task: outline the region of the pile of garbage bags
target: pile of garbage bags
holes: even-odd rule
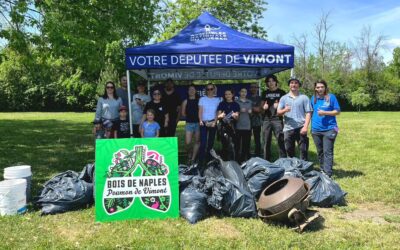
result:
[[[193,224],[211,215],[249,218],[257,217],[257,209],[256,204],[263,190],[271,184],[284,176],[289,176],[301,178],[310,186],[311,205],[323,207],[330,207],[334,205],[341,205],[345,202],[344,198],[346,194],[339,185],[323,173],[313,170],[313,163],[294,158],[282,158],[272,163],[260,158],[251,158],[240,166],[236,161],[223,161],[214,151],[212,154],[215,159],[210,161],[204,169],[200,169],[197,164],[189,166],[183,165],[179,165],[180,203],[180,215]]]
[[[45,183],[44,187],[38,197],[36,197],[35,205],[41,208],[41,215],[45,215],[61,213],[88,207],[94,203],[94,164],[87,164],[83,169],[81,173],[69,170],[55,176]]]
[[[344,198],[346,194],[337,183],[323,173],[313,170],[313,163],[294,158],[282,158],[272,163],[257,157],[248,160],[240,166],[236,161],[225,161],[213,151],[212,154],[214,159],[207,163],[206,168],[201,168],[196,164],[189,166],[179,164],[180,214],[191,223],[195,223],[211,215],[250,218],[258,217],[256,204],[263,190],[269,185],[285,176],[301,178],[310,186],[311,205],[322,207],[330,207],[334,205],[341,205],[345,203]],[[94,164],[87,164],[80,173],[73,171],[66,171],[55,176],[45,183],[40,195],[36,198],[35,205],[41,209],[42,215],[55,214],[85,208],[94,203],[95,180],[94,175]]]

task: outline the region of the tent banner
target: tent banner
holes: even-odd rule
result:
[[[152,219],[175,218],[179,217],[179,185],[178,162],[178,146],[176,137],[170,138],[140,138],[118,139],[104,139],[96,140],[96,147],[95,172],[96,180],[95,201],[96,221],[109,221],[135,219]]]
[[[200,80],[209,79],[216,80],[233,79],[231,80],[240,79],[258,79],[270,74],[271,70],[267,68],[236,68],[232,69],[228,68],[193,68],[189,69],[149,69],[145,72],[141,70],[132,70],[136,73],[151,81],[160,81],[165,80],[170,78],[174,80]]]
[[[126,65],[127,69],[161,68],[171,68],[194,67],[293,67],[294,59],[292,53],[261,53],[251,54],[253,53],[245,54],[232,54],[200,53],[198,54],[178,54],[156,55],[126,55]]]

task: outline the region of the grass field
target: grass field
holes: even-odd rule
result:
[[[284,248],[331,249],[365,248],[380,249],[400,249],[400,157],[398,144],[400,140],[400,112],[363,112],[361,113],[343,113],[338,117],[340,130],[335,147],[335,157],[334,178],[348,194],[347,198],[348,206],[325,209],[319,209],[325,220],[324,224],[302,234],[296,233],[285,227],[267,225],[256,219],[220,218],[213,217],[192,225],[188,224],[185,219],[128,221],[109,223],[94,223],[94,207],[58,215],[41,217],[39,211],[31,210],[23,216],[14,216],[0,217],[0,249],[19,248],[124,248],[169,249],[173,248],[230,249],[280,249]],[[31,165],[33,172],[33,189],[36,193],[43,183],[55,174],[69,169],[80,171],[86,163],[94,162],[94,140],[91,133],[93,114],[89,113],[0,113],[0,136],[2,145],[0,149],[0,178],[5,167],[22,163]],[[311,141],[310,150],[311,161],[316,162],[315,147]],[[180,158],[184,159],[184,148],[180,139]],[[177,133],[184,133],[181,125]]]

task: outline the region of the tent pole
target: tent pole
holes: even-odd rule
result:
[[[258,88],[259,86],[258,91],[258,95],[261,96],[261,84],[262,80],[260,78],[258,81]]]
[[[150,93],[150,79],[149,81],[148,79],[147,84],[148,95],[151,96]]]
[[[293,78],[294,76],[294,68],[291,69],[290,77]]]
[[[130,79],[130,71],[128,70],[126,71],[127,79],[128,95],[128,105],[129,117],[130,133],[130,137],[133,137],[133,128],[132,119],[131,102],[131,96]]]

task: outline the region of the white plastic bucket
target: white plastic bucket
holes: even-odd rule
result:
[[[26,187],[26,195],[27,201],[29,201],[31,197],[31,179],[32,177],[31,166],[27,165],[19,165],[21,166],[16,166],[8,167],[4,169],[4,179],[6,180],[19,179],[26,179],[27,184]]]
[[[0,182],[0,216],[7,215],[12,215],[24,213],[26,210],[26,187],[27,183],[25,179],[14,179],[10,180],[5,180]]]

